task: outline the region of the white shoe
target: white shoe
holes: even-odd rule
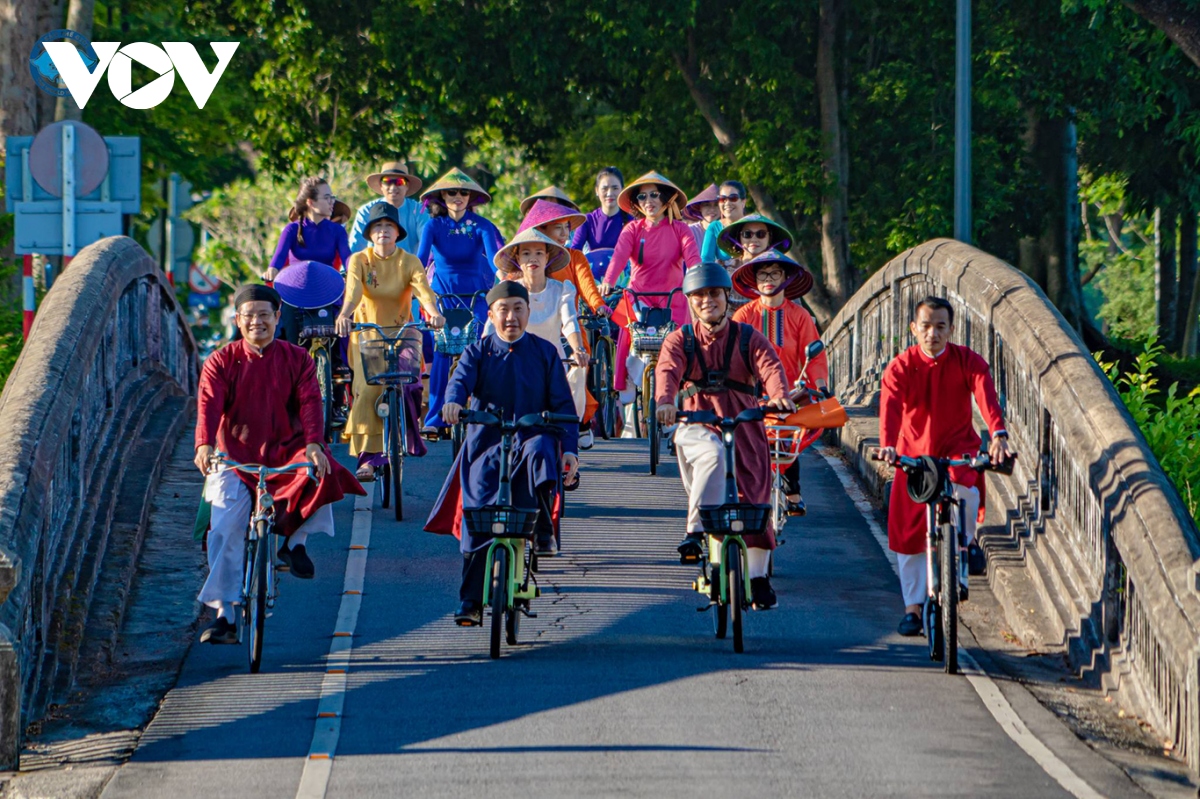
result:
[[[590,450],[594,444],[594,433],[589,429],[580,433],[578,441],[579,448],[582,450]]]

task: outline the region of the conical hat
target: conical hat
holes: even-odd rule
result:
[[[813,275],[801,264],[778,250],[768,250],[758,256],[744,263],[733,272],[732,277],[733,288],[741,295],[750,298],[756,298],[761,295],[757,288],[756,271],[765,264],[776,264],[784,269],[786,284],[784,290],[785,297],[789,300],[799,299],[812,289],[814,281]]]
[[[522,200],[519,211],[523,214],[527,214],[532,206],[538,199],[542,199],[552,201],[560,205],[564,205],[577,211],[580,210],[578,206],[570,197],[566,192],[556,186],[552,185],[540,190]]]
[[[491,196],[477,183],[459,168],[455,167],[437,180],[421,194],[421,199],[426,202],[434,202],[441,204],[440,192],[447,189],[465,189],[473,193],[467,205],[470,208],[490,202]]]
[[[626,212],[640,218],[642,214],[634,200],[638,186],[646,184],[657,184],[674,191],[676,195],[668,202],[674,206],[677,213],[681,214],[688,201],[684,192],[675,184],[657,171],[651,171],[630,182],[618,197],[618,206]]]
[[[494,259],[495,267],[504,272],[520,271],[520,267],[517,261],[517,251],[522,243],[540,243],[545,245],[550,256],[545,268],[547,274],[554,272],[568,265],[570,261],[570,256],[567,250],[549,237],[534,228],[530,228],[519,233],[498,252]]]
[[[719,195],[719,187],[715,184],[711,184],[707,188],[692,198],[684,207],[682,213],[683,219],[692,222],[698,222],[703,220],[695,206],[706,203],[717,203]]]
[[[558,221],[566,221],[570,224],[572,232],[586,220],[585,215],[572,208],[539,198],[532,204],[518,228],[518,232],[522,232],[528,229],[535,228]]]
[[[784,251],[791,249],[794,238],[790,231],[779,223],[761,214],[752,214],[743,217],[735,222],[723,228],[718,238],[718,245],[727,252],[741,255],[743,251],[739,238],[742,229],[749,223],[760,223],[766,225],[769,233],[770,244],[769,249]]]
[[[288,266],[281,270],[274,281],[275,289],[286,304],[303,309],[320,308],[340,301],[344,291],[345,283],[338,270],[329,265],[313,261],[302,261]]]

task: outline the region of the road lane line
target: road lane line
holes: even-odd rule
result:
[[[296,795],[297,799],[322,799],[326,794],[340,733],[348,670],[358,616],[360,611],[371,532],[374,483],[367,483],[367,496],[355,497],[351,537],[341,602],[326,663],[326,672],[322,681],[314,733]]]
[[[995,683],[984,671],[970,654],[960,647],[958,659],[972,670],[964,675],[996,722],[1012,741],[1016,744],[1065,790],[1079,799],[1104,799],[1103,795],[1097,792],[1080,777],[1029,730]],[[859,484],[840,457],[820,451],[820,455],[829,465],[867,524],[873,536],[888,558],[894,572],[898,573],[897,557],[888,547],[886,533],[875,519],[874,509]]]

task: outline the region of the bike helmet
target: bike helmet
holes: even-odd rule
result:
[[[935,459],[929,456],[921,456],[922,468],[915,473],[908,473],[907,480],[907,492],[911,500],[919,504],[926,504],[933,500],[940,489],[941,477],[941,468]]]
[[[682,283],[682,292],[686,295],[690,295],[700,290],[710,288],[722,288],[728,291],[732,290],[732,281],[728,272],[723,266],[712,262],[704,262],[687,270]]]

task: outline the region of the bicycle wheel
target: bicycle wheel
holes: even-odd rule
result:
[[[941,574],[941,614],[942,637],[944,644],[944,671],[949,674],[957,673],[958,668],[957,655],[957,606],[959,587],[957,561],[957,542],[954,528],[948,524],[942,526],[942,536],[940,544]]]
[[[657,407],[655,396],[655,377],[651,365],[647,365],[647,377],[644,382],[647,398],[647,412],[646,423],[650,452],[650,475],[656,475],[659,460],[661,444],[661,428],[657,421],[656,413]]]
[[[490,646],[489,653],[491,658],[496,659],[500,657],[501,641],[504,636],[505,617],[508,604],[508,549],[503,546],[495,546],[493,557],[490,596],[491,617]]]
[[[248,564],[251,571],[249,583],[250,589],[247,599],[248,655],[250,673],[255,674],[260,671],[266,615],[267,581],[267,569],[270,558],[268,539],[268,529],[266,521],[259,521],[256,528],[257,540],[247,541]]]
[[[333,431],[332,422],[334,398],[331,361],[328,351],[323,345],[314,350],[312,356],[315,362],[316,372],[321,395],[324,424],[325,443],[333,443]]]
[[[725,554],[727,559],[731,559],[727,565],[727,574],[729,583],[727,592],[734,651],[741,654],[744,650],[744,634],[743,630],[744,614],[745,590],[742,554],[741,547],[736,545],[730,545]]]
[[[389,479],[395,512],[395,518],[398,522],[403,519],[403,502],[401,488],[403,473],[403,449],[402,442],[404,419],[403,404],[400,400],[399,393],[402,389],[398,387],[390,387],[388,393],[389,417],[390,421],[388,440]]]
[[[718,599],[717,603],[711,606],[713,614],[714,632],[717,639],[725,639],[727,635],[729,614],[728,611],[728,604],[722,602]],[[720,569],[719,565],[714,565],[712,569],[712,582],[717,585],[717,593],[719,598],[719,591]]]
[[[615,425],[616,403],[612,392],[613,378],[611,346],[607,340],[598,339],[595,346],[592,370],[593,386],[593,395],[598,403],[597,414],[600,421],[600,430],[602,438],[609,439],[615,435]]]

